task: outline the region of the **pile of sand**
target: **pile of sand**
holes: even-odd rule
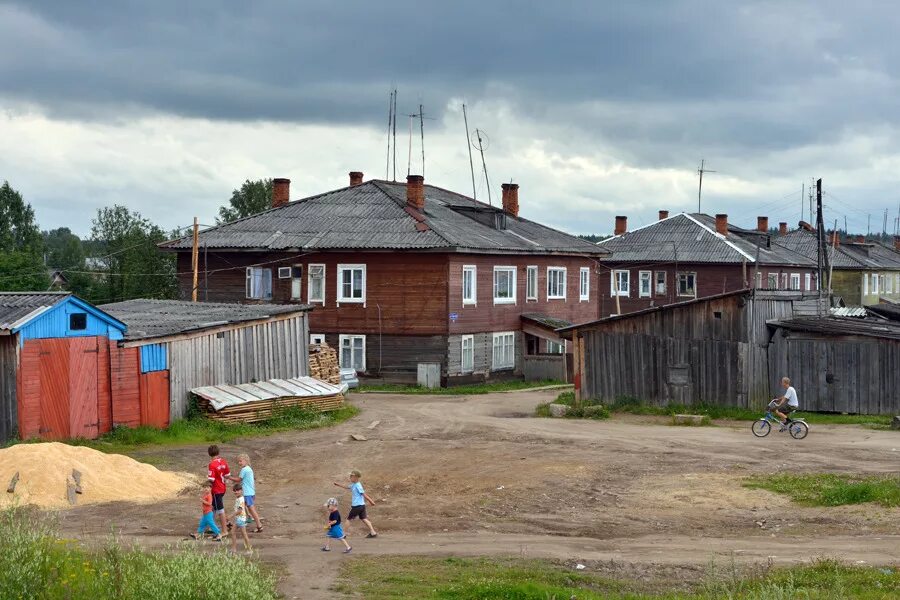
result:
[[[185,488],[196,483],[196,478],[189,474],[161,471],[151,465],[138,462],[124,455],[108,454],[90,448],[54,443],[21,444],[0,450],[0,507],[14,503],[35,505],[45,508],[65,508],[71,506],[67,498],[67,480],[71,482],[73,469],[80,472],[82,493],[76,495],[77,505],[116,501],[153,502],[174,497]],[[14,493],[7,493],[6,488],[16,471],[20,474]]]

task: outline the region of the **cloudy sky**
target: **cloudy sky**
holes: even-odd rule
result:
[[[33,206],[43,229],[66,225],[85,235],[97,208],[119,202],[170,228],[189,224],[195,214],[206,224],[245,178],[290,177],[294,199],[346,185],[348,170],[362,170],[369,177],[385,178],[388,90],[398,88],[398,178],[407,175],[408,115],[425,105],[426,182],[471,194],[472,187],[461,105],[467,103],[470,127],[483,129],[491,140],[485,156],[495,199],[504,180],[520,183],[521,215],[577,233],[609,233],[615,214],[628,214],[630,227],[652,221],[658,209],[697,210],[697,168],[702,157],[713,171],[704,178],[703,211],[728,213],[732,222],[752,227],[759,213],[794,224],[801,218],[801,185],[823,177],[827,220],[847,220],[851,230],[882,229],[884,209],[889,209],[889,232],[900,205],[900,94],[900,10],[885,2],[558,1],[554,2],[290,1],[0,1],[0,180],[8,180]],[[411,170],[421,172],[420,148],[416,129]],[[475,180],[479,200],[488,196],[480,167]]]

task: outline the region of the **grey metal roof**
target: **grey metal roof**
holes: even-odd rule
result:
[[[172,300],[138,299],[103,305],[99,308],[128,325],[125,340],[140,340],[161,337],[249,321],[264,319],[274,316],[310,310],[308,305],[242,304],[195,302]]]
[[[789,330],[818,333],[826,335],[837,336],[855,335],[876,338],[900,340],[900,323],[880,319],[872,320],[853,318],[825,317],[804,317],[784,320],[770,321],[768,325]]]
[[[599,242],[600,246],[610,250],[612,254],[602,259],[611,262],[671,262],[700,263],[754,263],[758,254],[760,265],[816,266],[814,262],[768,238],[767,234],[728,225],[729,236],[724,236],[716,232],[714,217],[700,213],[691,214],[681,213]]]
[[[877,304],[866,307],[871,312],[882,317],[895,321],[900,321],[900,303],[888,302],[883,300]]]
[[[519,317],[523,320],[533,322],[541,326],[554,330],[574,325],[571,321],[551,316],[541,313],[524,313]]]
[[[31,319],[47,310],[71,295],[71,292],[0,292],[0,330],[12,330],[16,329]]]
[[[275,250],[358,249],[436,249],[533,253],[574,253],[600,255],[606,250],[579,238],[522,218],[507,217],[507,229],[500,230],[492,225],[495,214],[503,214],[502,210],[435,186],[425,185],[424,227],[406,208],[406,183],[371,180],[359,185],[340,189],[307,198],[242,219],[200,232],[200,247],[212,248]],[[186,250],[192,248],[190,236],[161,244],[162,249]]]
[[[860,243],[851,242],[840,245],[840,248],[846,253],[870,269],[877,270],[900,270],[900,253],[877,242],[872,242]]]
[[[818,242],[816,233],[801,228],[775,238],[777,243],[805,256],[813,261],[817,261],[817,252]],[[866,268],[864,264],[855,258],[855,254],[848,253],[844,245],[840,245],[834,248],[829,245],[829,255],[832,259],[835,269],[847,269],[858,270]]]

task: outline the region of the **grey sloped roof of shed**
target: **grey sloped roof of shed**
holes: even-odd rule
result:
[[[371,180],[359,185],[340,189],[300,200],[200,232],[200,247],[280,251],[328,249],[391,249],[398,250],[435,249],[532,253],[574,253],[600,255],[607,251],[587,241],[520,217],[508,216],[506,229],[499,229],[485,223],[503,210],[435,186],[425,185],[425,208],[421,216],[426,229],[406,207],[406,183]],[[190,236],[161,244],[163,249],[188,250],[192,244]]]
[[[71,292],[0,292],[0,330],[11,330],[15,329],[35,316],[44,312],[71,295]]]
[[[808,258],[780,245],[765,234],[728,224],[729,236],[723,236],[716,231],[715,218],[701,213],[689,214],[681,213],[597,243],[613,253],[601,260],[612,262],[668,262],[703,263],[754,263],[759,245],[759,264],[802,266],[816,266]]]
[[[308,311],[310,307],[306,305],[245,304],[215,303],[149,299],[137,299],[103,305],[99,308],[126,324],[128,328],[125,336],[125,340],[140,340],[180,334],[226,325],[265,319],[275,316]]]

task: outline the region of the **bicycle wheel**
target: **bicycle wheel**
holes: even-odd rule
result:
[[[757,437],[765,437],[770,433],[771,429],[771,424],[765,419],[759,419],[761,420],[754,421],[751,428],[753,434]]]
[[[807,435],[809,430],[808,426],[805,422],[799,421],[795,421],[790,424],[789,429],[790,435],[795,439],[799,440],[804,439]]]

